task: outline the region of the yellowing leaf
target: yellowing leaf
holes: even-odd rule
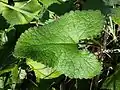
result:
[[[27,63],[26,61],[27,65],[29,65],[30,66],[32,70],[34,70],[35,73],[38,80],[39,81],[41,79],[49,79],[57,77],[61,75],[58,71],[54,70],[51,68],[46,67],[45,65],[40,63],[41,62],[34,61],[31,59],[27,59]]]

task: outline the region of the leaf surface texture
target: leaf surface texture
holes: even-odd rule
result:
[[[17,42],[16,47],[15,45],[14,55],[18,57],[23,57],[30,58],[34,60],[39,61],[44,64],[50,67],[52,67],[56,70],[59,71],[67,76],[74,78],[91,78],[96,75],[98,75],[101,71],[102,67],[100,61],[99,63],[95,55],[86,50],[78,50],[78,46],[79,40],[90,38],[92,39],[95,36],[99,34],[102,30],[104,23],[104,18],[100,12],[98,11],[94,11],[90,10],[88,11],[74,11],[76,12],[71,11],[71,12],[66,14],[59,19],[49,24],[45,25],[41,27],[36,28],[30,28],[29,30],[22,34],[20,38]]]

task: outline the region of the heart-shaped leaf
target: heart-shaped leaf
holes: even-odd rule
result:
[[[61,73],[66,75],[72,78],[91,78],[100,73],[101,69],[102,69],[101,64],[97,59],[95,55],[86,50],[78,50],[78,44],[79,40],[83,39],[92,38],[97,35],[101,32],[104,24],[104,18],[99,11],[95,11],[89,10],[91,11],[77,11],[73,12],[73,11],[67,14],[66,14],[56,21],[38,28],[30,28],[29,30],[22,34],[15,47],[14,55],[18,57],[24,57],[31,58],[34,60],[39,61],[50,67],[52,67]]]

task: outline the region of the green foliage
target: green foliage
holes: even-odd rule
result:
[[[38,1],[42,2],[45,7],[47,7],[54,3],[60,3],[60,0],[40,0]]]
[[[112,18],[115,23],[120,25],[120,8],[113,8],[112,11],[112,15],[111,13]]]
[[[119,61],[120,53],[120,6],[120,0],[58,0],[0,0],[0,90],[62,90],[98,90],[102,89],[119,90],[120,80],[119,75],[120,70],[119,66],[120,60]]]
[[[117,4],[120,4],[120,0],[102,0],[104,1],[106,5],[113,6]]]
[[[58,71],[53,70],[52,68],[48,68],[43,64],[42,64],[39,62],[34,61],[31,59],[27,59],[27,63],[26,61],[27,65],[29,65],[32,70],[34,70],[35,73],[38,81],[41,79],[49,79],[57,77],[61,75]]]
[[[15,89],[16,83],[17,83],[19,78],[18,77],[18,66],[17,65],[13,65],[15,66],[8,67],[3,70],[0,71],[0,76],[1,76],[0,79],[0,89],[4,89],[3,90],[5,89],[5,87],[9,86],[9,88]],[[3,74],[7,74],[10,73],[12,74],[9,76],[4,77],[6,76],[2,76]]]
[[[78,50],[78,46],[79,40],[90,38],[94,38],[93,37],[101,32],[103,27],[104,21],[103,17],[99,11],[84,11],[80,12],[78,11],[74,11],[76,12],[71,12],[63,16],[58,20],[45,26],[36,28],[32,28],[25,32],[19,39],[15,48],[15,56],[20,57],[24,57],[31,58],[34,60],[40,61],[45,64],[68,76],[74,78],[90,78],[94,76],[99,74],[101,70],[102,69],[100,64],[94,55],[85,50]]]
[[[120,90],[120,76],[119,78],[120,72],[120,65],[118,65],[114,74],[107,78],[104,82],[102,86],[102,89],[106,89],[115,90]]]
[[[11,24],[25,24],[30,22],[33,18],[37,19],[39,18],[35,15],[39,15],[38,14],[42,9],[41,5],[39,4],[37,0],[32,0],[20,2],[16,2],[15,5],[16,6],[11,6],[7,4],[7,0],[3,1],[5,0],[3,0],[0,2],[0,6],[1,10],[0,10],[5,19]]]

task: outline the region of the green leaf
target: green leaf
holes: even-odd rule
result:
[[[13,83],[17,83],[18,79],[18,66],[16,64],[15,66],[11,72],[12,77],[12,81]]]
[[[13,70],[15,66],[10,66],[6,67],[4,69],[0,70],[0,75],[5,74],[3,73],[9,72]]]
[[[0,89],[3,90],[4,86],[4,78],[2,77],[0,77]]]
[[[100,64],[97,59],[93,54],[88,52],[89,51],[82,50],[78,50],[78,46],[79,40],[83,39],[92,38],[97,35],[101,32],[104,24],[104,20],[103,17],[99,11],[93,11],[89,10],[91,11],[77,11],[73,12],[73,11],[63,16],[58,20],[49,24],[45,25],[41,27],[35,28],[31,28],[23,34],[21,36],[17,42],[16,47],[15,45],[14,55],[18,57],[25,57],[30,58],[34,60],[39,61],[44,64],[54,68],[55,70],[59,71],[64,74],[70,77],[75,78],[91,78],[94,76],[99,74],[102,68],[101,66],[101,62]]]
[[[11,77],[9,77],[9,78],[6,76],[6,77],[0,77],[0,90],[1,88],[5,87],[5,82],[6,82],[6,86],[7,86],[7,84],[9,85],[10,84],[12,85],[12,88],[15,88],[15,86],[19,78],[18,78],[18,66],[17,65],[12,65],[5,68],[3,70],[0,70],[0,74],[2,76],[2,74],[7,73],[7,72],[11,72]],[[5,78],[6,78],[6,79]],[[8,78],[8,79],[7,78]],[[5,79],[5,80],[4,80]]]
[[[113,8],[112,10],[111,17],[112,15],[112,19],[116,24],[120,24],[120,8]]]
[[[19,75],[18,70],[18,66],[16,64],[15,66],[11,72],[11,76],[12,88],[15,89],[15,87],[19,79],[19,77],[18,73]]]
[[[40,62],[33,61],[32,59],[27,59],[27,63],[26,61],[27,65],[29,65],[30,66],[33,71],[34,69],[35,75],[36,73],[37,81],[39,81],[41,79],[48,79],[55,78],[61,75],[58,71],[54,70],[51,68],[46,67],[45,65],[40,63]]]
[[[113,6],[117,4],[119,4],[120,6],[120,0],[103,0],[106,5]]]
[[[38,1],[42,2],[45,7],[49,7],[51,4],[56,3],[60,3],[59,0],[40,0]]]
[[[120,65],[118,65],[117,69],[116,67],[116,72],[105,80],[102,86],[102,89],[117,90],[120,90]]]
[[[11,24],[24,24],[28,23],[32,20],[34,19],[32,18],[38,19],[37,14],[38,16],[38,13],[42,10],[42,6],[39,4],[37,0],[31,0],[27,1],[15,2],[15,5],[13,6],[11,6],[7,4],[7,0],[1,0],[0,3],[0,12],[1,12],[3,17]]]

